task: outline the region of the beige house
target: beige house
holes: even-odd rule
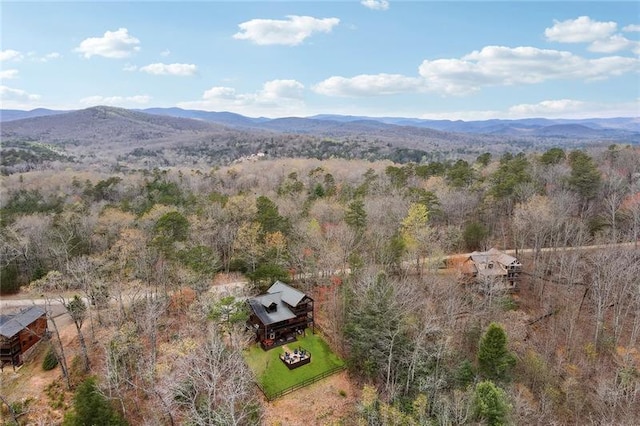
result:
[[[463,265],[463,275],[482,285],[483,289],[490,291],[499,290],[516,290],[522,269],[522,265],[516,258],[494,248],[484,252],[475,251],[466,259]]]

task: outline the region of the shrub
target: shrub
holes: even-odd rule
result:
[[[18,271],[17,266],[13,263],[11,263],[5,267],[0,268],[0,294],[3,295],[14,294],[20,291],[20,284],[18,278]]]
[[[531,391],[538,395],[542,395],[546,389],[555,384],[556,379],[545,359],[539,354],[531,349],[529,349],[524,355],[519,365],[518,377],[519,381],[526,385]]]
[[[42,362],[42,369],[45,371],[49,371],[54,369],[58,364],[58,360],[54,352],[51,347],[49,347],[44,358]]]
[[[509,295],[505,295],[499,299],[499,303],[501,308],[505,311],[516,310],[518,309],[518,305],[517,301],[513,299],[514,298]]]
[[[64,426],[103,425],[116,426],[128,424],[127,423],[99,390],[96,383],[95,378],[88,378],[79,385],[74,395],[73,411],[67,413],[63,423]]]
[[[474,401],[475,412],[477,417],[484,420],[488,426],[499,426],[507,424],[507,418],[511,408],[508,402],[505,392],[490,381],[484,381],[475,386]]]
[[[475,381],[476,375],[472,363],[468,360],[465,359],[458,367],[455,371],[454,379],[457,386],[462,389],[466,388]]]
[[[62,381],[56,380],[49,384],[45,389],[45,393],[49,399],[49,406],[55,410],[62,409],[66,407],[65,400],[65,392],[63,389]]]
[[[476,222],[471,222],[466,225],[463,234],[463,239],[467,250],[476,250],[480,249],[483,243],[489,235],[489,231],[483,224]]]

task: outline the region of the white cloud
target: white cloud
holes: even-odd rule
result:
[[[617,34],[601,40],[597,40],[591,43],[589,50],[594,52],[603,53],[611,53],[627,49],[632,50],[636,53],[640,53],[640,42],[630,40],[619,34]]]
[[[53,52],[40,56],[35,52],[30,52],[26,55],[31,61],[44,63],[49,61],[52,60],[58,59],[62,57],[62,55],[57,52]]]
[[[582,16],[576,19],[559,22],[555,21],[554,27],[544,29],[547,40],[568,43],[590,43],[589,50],[593,52],[604,53],[611,53],[623,50],[631,50],[640,55],[640,42],[630,40],[617,32],[617,23],[612,21],[606,22],[594,21],[587,16]],[[640,25],[630,25],[623,28],[622,30],[627,32],[640,31]]]
[[[241,94],[237,93],[235,89],[230,87],[213,87],[203,93],[203,100],[217,100],[232,101],[237,104],[251,104],[258,103],[262,104],[275,103],[292,100],[301,100],[303,96],[304,85],[296,80],[274,80],[264,83],[262,90],[255,93],[247,93]]]
[[[7,69],[5,70],[1,70],[0,73],[0,80],[10,79],[14,79],[18,77],[19,71],[16,69]]]
[[[513,105],[505,110],[476,110],[424,113],[419,118],[425,119],[442,120],[442,119],[471,121],[476,120],[501,119],[515,119],[539,117],[544,118],[564,118],[569,119],[592,118],[623,117],[637,117],[640,113],[639,106],[640,98],[635,102],[613,103],[604,103],[567,99],[545,100],[538,103]]]
[[[166,49],[164,50],[159,54],[163,57],[166,57],[170,55],[171,53],[169,49]]]
[[[129,72],[133,72],[138,70],[138,66],[130,64],[126,64],[123,68],[123,71]]]
[[[102,56],[108,58],[118,59],[128,57],[140,50],[140,41],[136,38],[128,34],[127,28],[121,28],[116,31],[106,31],[102,37],[94,37],[88,38],[82,41],[75,51],[81,53],[86,58],[90,58],[93,56]]]
[[[370,9],[377,10],[388,10],[389,6],[389,2],[386,0],[362,0],[361,3],[364,6]]]
[[[628,25],[623,28],[622,31],[627,32],[640,32],[640,25],[636,24],[630,24],[632,25]]]
[[[194,76],[197,72],[197,66],[193,64],[186,64],[176,63],[170,64],[158,63],[154,63],[139,68],[139,71],[155,75],[163,75],[186,76]]]
[[[48,61],[62,58],[62,56],[60,53],[56,52],[53,52],[46,54],[42,57],[38,59],[42,62],[48,62]]]
[[[548,117],[549,115],[558,116],[566,116],[582,110],[587,104],[583,101],[568,99],[560,99],[558,100],[548,100],[542,101],[536,104],[521,104],[510,107],[508,111],[510,116],[533,117],[543,116]]]
[[[276,102],[280,100],[284,100],[288,99],[293,100],[300,100],[303,96],[304,85],[296,80],[273,80],[265,83],[261,92],[259,91],[258,100],[263,101],[267,101],[272,100]]]
[[[594,21],[587,16],[582,16],[576,19],[563,21],[554,20],[554,26],[545,29],[545,36],[550,41],[569,43],[587,43],[606,38],[616,32],[617,24],[611,21],[605,22]]]
[[[640,72],[640,58],[617,56],[608,56],[592,59],[581,57],[567,51],[549,50],[532,47],[521,47],[488,46],[459,58],[424,60],[418,69],[419,76],[408,76],[396,74],[366,74],[353,77],[333,76],[314,85],[312,89],[317,93],[329,96],[350,97],[359,97],[413,93],[419,91],[440,93],[446,95],[466,95],[479,91],[484,87],[535,84],[551,80],[601,80],[631,72]]]
[[[459,59],[441,59],[432,61],[426,60],[419,67],[420,74],[424,79],[428,89],[448,94],[459,95],[478,91],[483,86],[531,84],[557,79],[581,79],[590,80],[605,79],[611,76],[623,74],[627,72],[638,71],[640,62],[637,58],[616,56],[588,59],[578,56],[566,51],[548,50],[531,47],[520,47],[488,46],[479,51],[475,51]]]
[[[80,100],[80,104],[92,106],[97,105],[101,105],[125,107],[144,105],[149,103],[152,97],[147,95],[139,95],[126,97],[120,96],[110,96],[108,97],[95,95],[95,96],[86,97]]]
[[[234,88],[217,86],[209,89],[203,93],[203,100],[229,100],[233,101],[242,97],[238,96]]]
[[[278,116],[295,114],[299,116],[305,106],[303,100],[304,85],[296,80],[274,80],[264,83],[262,89],[253,93],[238,93],[233,87],[216,86],[209,89],[204,92],[201,100],[177,103],[180,108],[191,108],[222,111],[232,111],[250,116],[265,115]]]
[[[605,117],[632,117],[636,116],[640,113],[638,104],[637,102],[625,103],[605,103],[584,101],[569,99],[560,99],[558,100],[547,100],[534,104],[521,104],[510,107],[505,115],[511,118],[526,118],[535,117],[558,118],[582,118]]]
[[[16,62],[21,60],[25,57],[24,56],[21,52],[11,49],[8,49],[4,50],[0,50],[0,61],[4,62],[5,61],[16,61]]]
[[[285,45],[294,46],[300,44],[314,33],[321,32],[328,33],[341,21],[337,18],[328,18],[320,19],[308,16],[289,15],[286,20],[254,19],[242,23],[238,25],[241,31],[233,35],[233,38],[241,40],[248,40],[259,45]]]
[[[422,85],[422,81],[418,78],[405,76],[396,74],[386,74],[368,75],[364,74],[349,78],[334,76],[327,79],[315,85],[312,89],[317,93],[329,96],[350,97],[359,97],[385,95],[412,92],[420,89]]]
[[[7,108],[6,102],[12,103],[19,102],[37,101],[42,97],[36,94],[32,94],[20,89],[11,88],[7,86],[0,85],[0,99],[2,99],[3,108]]]

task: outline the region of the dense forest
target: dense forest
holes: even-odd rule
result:
[[[640,420],[640,253],[640,150],[637,146],[613,145],[589,150],[551,148],[542,152],[483,153],[473,160],[407,162],[259,157],[216,168],[105,169],[72,163],[66,168],[17,172],[1,177],[0,274],[2,297],[45,298],[50,305],[60,300],[73,322],[73,344],[64,344],[56,325],[46,346],[48,362],[59,372],[43,394],[23,399],[9,380],[2,379],[3,422],[29,424],[295,424],[265,416],[273,402],[264,400],[240,354],[253,341],[245,329],[242,297],[259,294],[278,279],[315,296],[318,328],[346,362],[354,393],[349,409],[331,419],[311,418],[307,424],[379,425],[528,424],[638,424]],[[497,292],[464,280],[455,263],[444,256],[492,248],[516,250],[525,270],[516,292]],[[211,290],[222,275],[248,281],[242,293],[229,298]],[[43,374],[39,364],[32,374]]]

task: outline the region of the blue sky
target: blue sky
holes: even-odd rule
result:
[[[256,117],[308,116],[321,113],[378,116],[463,119],[550,117],[578,118],[585,117],[640,116],[640,7],[637,2],[557,1],[410,1],[355,0],[349,1],[206,1],[184,2],[157,1],[99,2],[1,2],[0,85],[2,109],[78,109],[102,104],[129,108],[172,107],[233,112]]]

